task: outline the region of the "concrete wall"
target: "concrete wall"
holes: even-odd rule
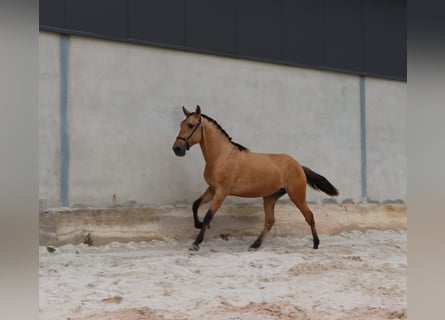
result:
[[[39,239],[39,244],[60,246],[69,243],[77,244],[82,243],[89,233],[94,245],[102,245],[115,241],[123,242],[136,241],[165,240],[174,239],[182,241],[189,241],[196,236],[197,230],[192,227],[192,221],[189,207],[175,207],[165,206],[161,208],[140,207],[122,208],[102,208],[98,209],[82,208],[55,208],[41,211],[39,215],[40,226]],[[317,204],[311,204],[311,209],[316,216],[317,232],[321,235],[336,234],[349,230],[398,230],[407,228],[406,206],[402,204],[368,204],[323,205]],[[206,233],[206,239],[218,238],[223,234],[237,238],[249,236],[257,237],[263,229],[264,223],[264,214],[262,205],[241,206],[236,204],[222,206],[218,212],[217,219]],[[277,236],[311,237],[310,228],[301,214],[296,214],[298,209],[291,203],[282,203],[276,207],[275,214],[276,222],[268,235],[268,239]]]
[[[59,38],[56,34],[42,33],[39,38],[39,197],[43,206],[57,207],[60,206],[60,144],[60,62]]]
[[[387,200],[397,200],[406,201],[407,184],[406,129],[407,100],[406,83],[402,83],[397,81],[386,81],[371,78],[366,80],[366,115],[367,121],[366,125],[367,147],[368,194],[371,201],[383,202]]]
[[[116,194],[116,204],[149,206],[189,204],[203,192],[206,186],[202,176],[204,162],[198,146],[192,148],[185,158],[177,158],[170,149],[183,118],[180,106],[184,105],[192,109],[199,103],[204,113],[216,119],[234,140],[257,152],[282,152],[290,154],[302,163],[327,177],[342,193],[336,200],[359,202],[362,196],[361,170],[362,156],[360,141],[360,92],[358,76],[249,61],[71,36],[67,40],[68,53],[64,58],[60,53],[61,37],[57,34],[40,32],[40,197],[45,207],[60,207],[60,170],[68,170],[68,206],[82,206],[107,207],[113,205],[112,198]],[[369,200],[382,201],[406,200],[406,144],[405,140],[406,120],[406,83],[379,79],[365,78],[367,154],[367,187]],[[61,167],[60,126],[60,62],[67,58],[68,101],[67,107],[69,146],[69,167]],[[308,201],[322,202],[326,195],[310,190],[308,194]],[[233,198],[229,202],[250,202]]]

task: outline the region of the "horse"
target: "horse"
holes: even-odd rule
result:
[[[198,104],[192,113],[183,106],[182,110],[186,118],[180,124],[180,130],[175,140],[172,148],[176,156],[183,157],[192,146],[199,143],[205,162],[204,178],[208,186],[204,193],[194,202],[192,206],[194,225],[200,231],[189,250],[198,251],[203,240],[205,232],[226,197],[229,196],[247,197],[251,198],[262,197],[265,215],[264,228],[253,244],[249,248],[249,250],[257,250],[261,245],[265,237],[275,223],[274,208],[277,200],[287,193],[291,200],[301,212],[311,229],[313,240],[313,248],[318,249],[320,241],[316,230],[314,216],[306,202],[306,185],[323,192],[330,196],[336,196],[340,193],[326,178],[304,166],[287,154],[256,153],[235,142],[215,120],[201,112],[201,108]],[[199,207],[210,202],[211,203],[203,221],[200,221],[198,214]]]

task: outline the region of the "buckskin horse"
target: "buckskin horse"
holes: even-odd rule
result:
[[[249,250],[255,250],[259,248],[263,240],[274,224],[274,207],[277,200],[287,193],[289,197],[303,215],[311,230],[313,238],[313,248],[317,250],[320,243],[315,225],[314,217],[306,202],[306,185],[334,197],[339,194],[336,188],[324,177],[304,166],[287,154],[274,154],[256,153],[249,151],[246,147],[234,142],[221,126],[213,119],[206,115],[201,113],[201,107],[197,106],[195,112],[190,112],[184,106],[182,109],[186,117],[180,124],[180,130],[172,148],[176,156],[182,157],[194,145],[199,143],[206,163],[204,174],[204,178],[208,185],[207,189],[193,204],[192,208],[193,212],[194,224],[200,231],[189,250],[198,251],[203,240],[205,232],[226,197],[230,195],[241,197],[263,197],[265,216],[264,228],[254,243],[250,246]],[[212,201],[203,221],[199,221],[198,210],[200,206]]]

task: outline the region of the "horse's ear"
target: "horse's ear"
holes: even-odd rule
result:
[[[184,106],[182,106],[183,114],[184,112],[185,116],[189,116],[189,115],[191,112],[187,110]]]
[[[199,117],[201,114],[201,109],[199,105],[196,106],[195,114]]]

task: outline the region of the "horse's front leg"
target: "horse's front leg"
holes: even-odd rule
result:
[[[209,209],[206,214],[200,231],[198,235],[189,250],[194,251],[198,251],[200,247],[199,246],[202,242],[204,238],[205,231],[209,226],[209,225],[217,211],[226,197],[228,193],[226,192],[216,190],[212,203]]]
[[[192,208],[195,228],[201,229],[204,223],[199,220],[198,211],[198,210],[200,206],[207,203],[213,199],[215,194],[214,190],[209,187],[210,188],[207,188],[203,195],[201,197],[194,201]]]

